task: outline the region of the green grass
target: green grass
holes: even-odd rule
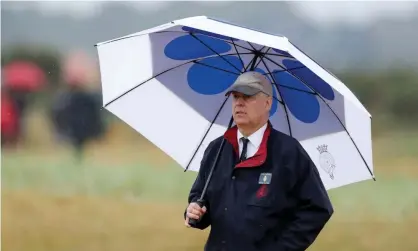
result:
[[[2,152],[2,230],[2,249],[17,251],[50,250],[168,250],[201,250],[207,237],[207,231],[198,231],[187,229],[183,226],[182,218],[189,190],[196,175],[195,171],[184,173],[182,169],[171,161],[164,160],[160,152],[148,149],[149,145],[136,145],[123,149],[118,145],[95,150],[83,164],[78,164],[72,160],[70,152],[53,150],[53,156],[50,149],[44,152],[39,150],[11,152]],[[329,191],[335,210],[334,216],[314,244],[309,250],[377,250],[418,250],[418,243],[415,238],[418,227],[418,156],[414,155],[414,147],[418,146],[417,137],[391,137],[375,140],[375,169],[377,181],[364,181]]]
[[[409,157],[418,158],[418,131],[412,131],[403,131],[389,132],[382,133],[381,137],[373,140],[373,148],[375,155],[379,158],[390,159],[394,159],[402,157]]]
[[[172,166],[161,169],[152,167],[139,163],[121,165],[121,166],[97,164],[92,163],[78,164],[65,159],[62,161],[33,161],[31,157],[7,156],[3,156],[2,165],[2,181],[3,187],[14,190],[19,190],[26,189],[37,190],[43,193],[49,193],[57,195],[115,196],[119,197],[142,200],[147,199],[175,200],[182,199],[187,194],[188,190],[196,175],[196,172],[184,172],[179,166]]]
[[[342,220],[351,222],[355,221],[359,218],[370,217],[381,220],[390,221],[401,221],[405,215],[411,214],[418,211],[418,180],[414,178],[402,177],[404,178],[396,178],[384,177],[375,182],[373,181],[367,181],[349,185],[329,191],[330,196],[333,203],[339,214],[345,215]]]
[[[189,190],[195,177],[195,172],[184,173],[180,167],[126,125],[120,123],[112,128],[105,142],[90,146],[83,164],[75,163],[70,152],[55,145],[48,133],[43,119],[35,114],[30,121],[29,139],[25,148],[19,148],[16,152],[2,151],[2,249],[16,251],[53,250],[87,250],[91,251],[116,250],[168,250],[183,251],[201,250],[209,232],[192,230],[184,227],[182,218]],[[418,250],[418,242],[415,236],[418,231],[418,131],[379,131],[379,138],[373,140],[374,166],[377,181],[365,181],[329,191],[335,210],[334,215],[310,250],[369,251]]]
[[[195,171],[184,173],[180,167],[172,164],[164,168],[156,168],[147,164],[136,163],[119,165],[111,164],[101,164],[90,161],[80,165],[74,162],[69,158],[64,158],[60,161],[56,160],[42,161],[42,158],[34,156],[14,154],[15,155],[3,155],[2,164],[2,187],[11,190],[24,190],[28,189],[38,191],[42,193],[64,196],[84,195],[89,196],[108,196],[141,201],[147,200],[152,201],[158,200],[167,201],[186,201],[188,192],[196,175]],[[365,209],[375,212],[374,216],[391,220],[396,220],[400,218],[407,212],[418,210],[418,182],[415,176],[391,176],[393,170],[386,168],[376,182],[371,180],[362,182],[331,190],[330,195],[335,206],[342,213],[347,214],[346,220],[351,220],[350,216],[357,217],[363,214]]]

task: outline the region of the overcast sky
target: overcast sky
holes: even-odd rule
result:
[[[308,1],[302,2],[298,1],[292,3],[294,10],[305,18],[309,18],[321,25],[328,26],[343,23],[363,26],[378,21],[382,18],[407,19],[418,12],[418,2],[408,1],[403,2],[399,1],[387,2],[389,1],[334,1],[314,2]],[[70,15],[76,18],[88,18],[100,13],[101,9],[106,3],[102,1],[92,1],[88,2],[74,1],[52,1],[34,2],[18,2],[6,5],[2,4],[2,8],[11,8],[18,10],[30,8],[39,10],[46,15]],[[137,1],[126,3],[133,6],[139,11],[157,11],[163,8],[167,7],[167,2],[150,2]],[[222,5],[228,3],[224,1],[217,1],[205,2],[199,1],[203,4]]]

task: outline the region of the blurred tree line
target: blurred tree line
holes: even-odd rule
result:
[[[359,99],[372,114],[374,120],[374,126],[378,128],[396,124],[399,127],[405,126],[410,127],[418,122],[418,72],[412,69],[400,68],[394,68],[378,71],[359,71],[355,70],[342,72],[333,72],[337,77],[350,88]],[[40,104],[47,105],[51,102],[52,94],[61,83],[61,56],[59,52],[50,48],[39,48],[19,46],[17,47],[3,48],[1,62],[2,66],[13,60],[20,59],[30,60],[36,63],[47,73],[48,83],[47,87],[41,92],[36,94]]]
[[[349,71],[338,74],[337,75],[353,92],[370,112],[373,116],[374,126],[378,129],[387,129],[391,127],[418,129],[414,126],[418,121],[418,72],[412,69],[402,68],[394,68],[385,70],[368,72]]]

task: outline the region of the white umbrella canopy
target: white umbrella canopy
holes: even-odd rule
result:
[[[300,50],[285,37],[268,34],[203,16],[178,20],[134,34],[97,44],[100,68],[104,107],[132,127],[171,157],[185,169],[198,171],[204,151],[210,142],[224,133],[231,118],[231,100],[225,97],[226,90],[231,86],[240,73],[251,70],[259,71],[267,76],[272,83],[275,97],[269,119],[274,128],[299,140],[316,165],[326,188],[330,189],[374,178],[372,158],[371,115],[354,95],[343,83]]]

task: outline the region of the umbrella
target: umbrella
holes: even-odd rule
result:
[[[270,116],[270,122],[274,128],[299,140],[316,165],[326,188],[330,189],[357,182],[374,178],[372,161],[371,116],[351,91],[337,78],[314,61],[285,37],[265,33],[204,16],[199,16],[177,20],[137,33],[100,43],[96,45],[98,51],[104,108],[120,118],[175,160],[184,169],[198,171],[204,151],[210,142],[223,134],[231,124],[231,100],[224,94],[240,73],[251,70],[260,72],[269,78],[274,88],[274,100]]]
[[[27,61],[15,61],[3,67],[2,72],[4,85],[16,90],[31,91],[35,91],[41,88],[46,82],[46,77],[44,72],[39,66],[34,63]]]

